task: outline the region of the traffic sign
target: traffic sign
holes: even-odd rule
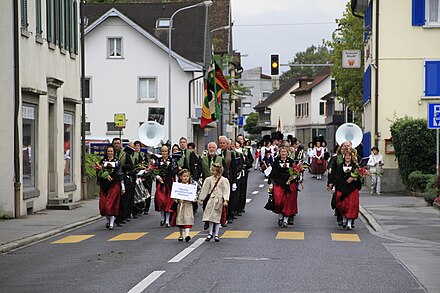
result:
[[[114,123],[116,128],[125,128],[126,126],[126,119],[125,114],[121,113],[116,113],[118,114],[114,114]]]
[[[243,116],[239,116],[237,121],[237,125],[241,127],[242,126],[244,125],[244,117]]]
[[[428,106],[428,128],[431,129],[440,129],[440,104],[436,103],[429,103]]]

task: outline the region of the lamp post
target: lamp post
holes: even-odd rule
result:
[[[204,1],[197,4],[192,5],[184,7],[181,8],[175,11],[171,16],[169,21],[168,38],[168,78],[169,76],[168,85],[168,132],[169,142],[172,143],[172,138],[171,134],[172,128],[171,119],[172,115],[171,106],[172,96],[172,92],[171,87],[172,89],[171,57],[171,51],[172,39],[171,34],[172,36],[173,19],[176,14],[182,11],[197,7],[205,6],[206,7],[210,6],[213,2],[209,0],[210,1]]]

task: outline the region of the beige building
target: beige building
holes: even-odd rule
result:
[[[427,104],[438,100],[440,96],[440,4],[438,0],[406,1],[395,0],[383,1],[371,0],[365,13],[365,63],[364,86],[364,142],[367,152],[372,145],[378,145],[385,160],[385,176],[388,180],[383,180],[382,187],[383,191],[400,190],[400,180],[398,176],[397,163],[393,151],[390,130],[391,120],[395,117],[402,117],[406,115],[419,118],[427,118]]]
[[[0,59],[1,71],[0,83],[2,95],[0,102],[0,113],[4,120],[0,126],[3,137],[2,144],[3,155],[0,160],[2,167],[0,173],[0,216],[16,217],[61,204],[66,208],[81,198],[80,185],[80,115],[81,117],[79,36],[79,0],[51,0],[45,1],[35,0],[25,1],[0,1],[0,12],[2,41],[0,45],[4,53]],[[16,188],[14,194],[14,181]]]

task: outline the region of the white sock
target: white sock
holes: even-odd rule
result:
[[[352,220],[351,219],[347,219],[347,227],[351,227],[352,225]]]
[[[343,224],[346,224],[347,223],[347,219],[344,214],[343,219]]]
[[[110,216],[110,226],[113,227],[114,225],[114,224],[116,217],[114,216]]]
[[[165,218],[165,211],[160,211],[161,215],[161,220],[164,220]]]
[[[282,217],[284,218],[283,221],[285,223],[289,222],[288,221],[288,218],[290,217],[287,216]]]
[[[171,213],[167,212],[165,212],[165,223],[168,224],[169,224],[170,216]]]
[[[190,228],[186,228],[184,229],[185,231],[185,236],[188,237],[189,236]]]
[[[220,224],[214,224],[215,226],[214,230],[215,232],[214,231],[215,234],[213,235],[218,237],[219,234]]]
[[[180,237],[184,236],[183,235],[183,228],[180,228],[179,226]]]
[[[209,222],[209,228],[208,232],[209,230],[208,234],[211,235],[213,234],[214,223],[213,222]]]

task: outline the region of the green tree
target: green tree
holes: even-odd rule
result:
[[[329,48],[324,44],[317,47],[313,45],[307,48],[305,51],[296,53],[291,63],[298,64],[328,64],[330,60],[331,56],[331,52]],[[315,75],[323,68],[318,66],[314,67],[293,67],[289,67],[291,68],[280,76],[280,82],[282,83],[286,81],[291,78],[302,77],[310,77]]]
[[[362,63],[360,68],[346,69],[342,67],[342,50],[360,50],[362,57],[364,51],[363,28],[363,20],[352,15],[349,3],[348,3],[342,18],[337,20],[338,28],[333,34],[332,41],[326,44],[332,49],[331,59],[332,67],[332,76],[336,82],[336,95],[342,103],[355,113],[355,117],[360,117],[363,110],[363,75],[364,69]]]
[[[258,126],[258,114],[259,113],[253,112],[251,113],[250,113],[246,120],[246,123],[243,128],[246,132],[253,135],[260,134],[261,134],[261,127]]]

